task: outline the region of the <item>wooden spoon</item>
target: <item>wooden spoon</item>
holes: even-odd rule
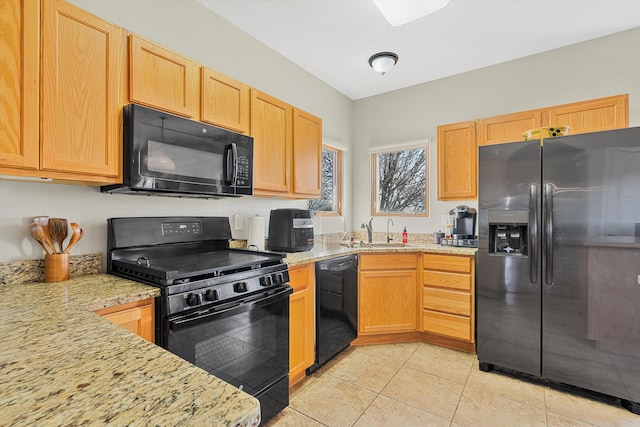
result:
[[[73,223],[70,224],[73,231],[73,232],[67,247],[66,247],[62,253],[69,253],[70,249],[81,239],[84,234],[84,230],[80,228],[80,226],[76,223],[71,222]]]
[[[44,242],[48,244],[54,253],[57,253],[51,236],[49,224],[50,218],[47,216],[38,216],[34,218],[34,222],[42,227],[44,235],[43,238]]]
[[[48,224],[50,234],[53,239],[57,241],[58,245],[58,253],[63,253],[63,242],[68,234],[68,223],[66,219],[60,218],[50,218]]]
[[[44,249],[47,254],[52,255],[55,251],[53,252],[50,250],[45,242],[46,241],[45,237],[45,233],[43,227],[33,222],[30,226],[30,231],[33,238],[40,243],[41,247]]]

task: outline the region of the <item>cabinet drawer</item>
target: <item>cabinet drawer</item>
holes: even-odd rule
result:
[[[463,273],[471,273],[471,263],[473,258],[469,256],[435,255],[437,254],[423,254],[423,265],[424,269],[456,272]]]
[[[464,340],[472,342],[471,331],[471,318],[457,315],[436,312],[424,309],[423,312],[423,329],[427,332]]]
[[[423,308],[435,311],[443,312],[465,316],[470,316],[471,312],[471,298],[470,293],[457,291],[454,291],[424,287],[423,292]]]
[[[314,282],[315,278],[315,264],[312,263],[303,265],[289,268],[289,275],[290,279],[289,283],[295,292],[296,291],[307,288],[310,284]]]
[[[424,285],[455,289],[470,291],[471,287],[471,276],[468,274],[453,273],[425,270],[423,272],[423,283]]]
[[[359,265],[360,270],[389,270],[412,269],[416,269],[418,259],[416,254],[406,254],[382,253],[380,254],[363,254],[360,256]]]

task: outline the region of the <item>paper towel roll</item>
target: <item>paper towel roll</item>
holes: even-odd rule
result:
[[[255,245],[259,251],[265,251],[265,219],[259,216],[255,216],[249,218],[249,229],[248,234],[247,245],[249,249],[256,249],[250,245]]]

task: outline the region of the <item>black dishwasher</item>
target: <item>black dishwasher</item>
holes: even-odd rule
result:
[[[312,373],[347,347],[357,336],[357,328],[358,306],[357,300],[358,292],[358,258],[356,254],[316,262],[316,330],[315,363],[307,369],[307,374]]]

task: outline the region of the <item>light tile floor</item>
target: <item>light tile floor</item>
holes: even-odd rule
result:
[[[350,347],[322,368],[291,389],[290,406],[268,423],[267,427],[376,426],[429,426],[458,427],[507,426],[511,427],[530,426],[600,426],[604,427],[625,426],[640,426],[640,417],[618,407],[533,383],[527,382],[494,372],[486,373],[479,371],[475,355],[423,343],[396,344]]]

